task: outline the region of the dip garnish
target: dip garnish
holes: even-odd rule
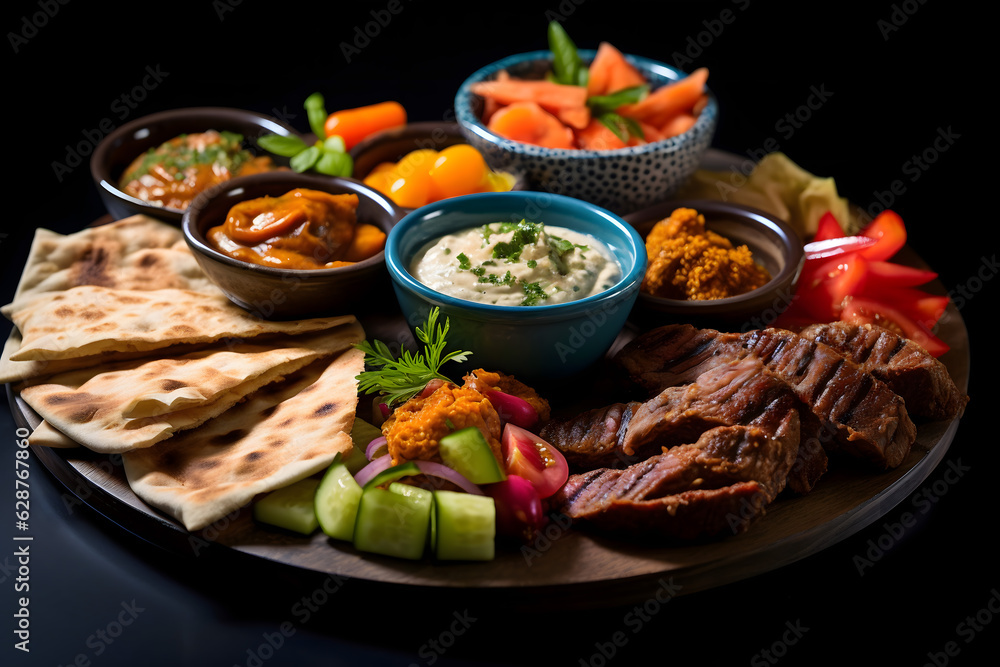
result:
[[[365,364],[379,369],[366,371],[357,376],[359,390],[367,394],[380,393],[385,395],[385,403],[391,407],[395,404],[404,402],[418,393],[433,379],[452,381],[440,372],[441,365],[449,361],[465,362],[472,351],[454,351],[443,354],[450,325],[449,318],[445,318],[444,324],[438,324],[439,308],[435,307],[430,310],[423,326],[415,329],[416,338],[423,343],[423,352],[412,353],[404,348],[399,358],[395,357],[387,345],[380,340],[364,341],[354,345],[365,353]]]

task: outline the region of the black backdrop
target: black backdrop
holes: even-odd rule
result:
[[[767,575],[669,602],[610,656],[610,640],[631,608],[516,615],[467,602],[475,621],[443,651],[428,650],[430,640],[444,640],[455,611],[432,600],[344,592],[281,640],[279,650],[262,650],[308,584],[280,568],[231,566],[180,559],[137,539],[81,506],[68,507],[62,490],[37,462],[32,471],[31,653],[14,649],[17,563],[12,541],[0,549],[1,663],[69,665],[78,657],[93,664],[220,664],[639,664],[646,661],[717,664],[976,664],[1000,645],[1000,582],[992,546],[997,507],[991,492],[995,437],[985,426],[992,398],[991,311],[997,297],[992,152],[995,139],[978,120],[994,93],[986,52],[987,16],[938,0],[865,3],[863,9],[752,0],[640,3],[579,0],[445,4],[402,0],[316,5],[229,0],[149,5],[40,0],[5,5],[4,93],[5,209],[0,226],[3,302],[12,295],[34,227],[71,232],[103,215],[85,156],[107,128],[155,111],[184,106],[230,105],[283,116],[306,131],[302,102],[310,92],[322,91],[331,110],[393,98],[403,103],[413,120],[447,119],[455,90],[466,74],[509,53],[545,48],[545,22],[558,15],[580,48],[594,48],[601,41],[687,69],[706,65],[722,111],[714,146],[750,158],[778,148],[815,174],[834,176],[841,192],[869,211],[889,205],[905,218],[913,247],[939,272],[943,286],[959,298],[972,343],[972,403],[943,466],[927,483],[940,479],[949,461],[967,469],[925,516],[888,548],[876,566],[860,575],[854,562],[905,508],[827,550]],[[0,414],[0,459],[9,462],[0,494],[13,509],[14,427],[5,411]],[[0,522],[0,542],[14,533]],[[114,619],[134,621],[115,629]]]

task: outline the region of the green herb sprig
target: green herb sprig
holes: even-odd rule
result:
[[[416,338],[423,344],[423,351],[414,353],[403,349],[401,356],[396,358],[386,344],[378,340],[361,342],[354,345],[365,353],[365,364],[378,370],[367,370],[357,376],[360,390],[366,394],[378,393],[384,395],[386,404],[391,407],[407,400],[421,391],[431,379],[439,379],[449,382],[453,381],[440,372],[440,367],[448,361],[465,362],[472,351],[452,351],[444,354],[450,322],[447,316],[443,324],[438,324],[439,308],[434,306],[430,311],[423,326],[415,329]]]
[[[304,102],[310,127],[318,140],[311,146],[298,137],[272,134],[260,136],[257,143],[267,151],[289,159],[289,165],[295,171],[301,173],[311,170],[325,175],[345,177],[350,177],[353,172],[353,159],[347,151],[343,138],[338,135],[326,136],[324,124],[327,117],[324,98],[320,93],[313,93]]]

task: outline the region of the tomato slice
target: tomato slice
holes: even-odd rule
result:
[[[493,405],[504,422],[511,422],[518,426],[529,429],[535,425],[539,418],[538,413],[532,405],[522,398],[496,390],[486,391],[486,396]]]
[[[904,247],[906,242],[907,234],[905,226],[901,217],[893,211],[887,209],[880,213],[861,231],[861,235],[876,239],[876,243],[871,247],[863,249],[861,253],[867,260],[888,260]]]
[[[839,222],[831,211],[826,211],[819,219],[817,227],[817,231],[812,240],[816,242],[839,238],[845,236],[843,229]]]
[[[568,464],[563,454],[543,439],[528,430],[508,422],[504,427],[501,440],[502,450],[508,474],[522,477],[529,481],[542,499],[550,496],[565,484],[569,474]]]
[[[854,296],[850,298],[844,306],[840,319],[846,322],[861,324],[874,324],[897,332],[921,346],[934,357],[939,357],[951,348],[933,333],[929,327],[905,314],[902,310],[890,304],[874,298]]]

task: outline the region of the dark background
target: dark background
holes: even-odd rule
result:
[[[968,470],[862,577],[854,563],[910,505],[906,501],[871,526],[814,556],[752,579],[672,600],[608,659],[597,646],[610,639],[632,607],[529,613],[493,608],[471,596],[460,605],[367,589],[351,582],[272,653],[258,650],[290,617],[292,604],[317,584],[301,573],[236,559],[187,559],[146,543],[83,506],[67,507],[65,490],[32,459],[31,654],[13,649],[16,565],[12,527],[0,530],[0,664],[69,665],[79,656],[95,665],[219,665],[274,664],[375,665],[446,664],[737,664],[981,664],[1000,647],[1000,576],[996,564],[995,430],[988,421],[993,399],[992,324],[997,291],[995,214],[985,204],[995,200],[994,135],[977,119],[991,102],[987,16],[941,1],[875,2],[849,11],[841,3],[685,2],[637,3],[582,1],[462,3],[326,3],[325,7],[246,1],[148,4],[42,0],[5,5],[4,83],[5,211],[0,219],[1,297],[6,304],[14,289],[35,227],[72,232],[103,215],[86,160],[72,167],[69,152],[88,142],[106,118],[116,125],[155,111],[186,106],[232,105],[284,117],[301,130],[308,130],[301,102],[313,91],[323,92],[330,111],[390,99],[401,101],[414,121],[449,118],[454,91],[469,72],[511,53],[545,48],[546,20],[557,13],[580,48],[595,48],[600,41],[686,69],[706,66],[722,112],[714,147],[752,158],[774,144],[813,174],[835,176],[840,192],[868,211],[889,204],[907,221],[910,245],[939,272],[944,289],[960,296],[972,349],[971,405],[941,466],[920,489],[941,481],[949,461]],[[9,461],[0,493],[13,510],[14,426],[5,410],[0,415],[0,459]],[[478,620],[442,654],[418,653],[465,609]],[[125,608],[134,603],[135,620],[110,642],[96,638]],[[347,59],[341,47],[368,26],[374,35]],[[125,103],[150,70],[159,72],[161,80]],[[392,6],[400,10],[375,31],[373,22]],[[804,107],[817,90],[827,98],[815,108]],[[794,128],[785,115],[805,119]]]

